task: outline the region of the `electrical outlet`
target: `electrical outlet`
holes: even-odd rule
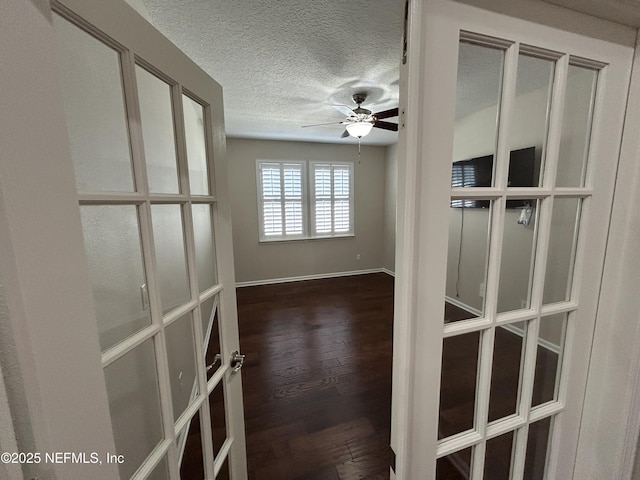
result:
[[[356,255],[356,259],[358,262],[361,258],[361,255],[359,254]]]
[[[483,281],[480,285],[479,289],[479,293],[478,295],[483,298],[484,298],[485,294],[485,284]]]

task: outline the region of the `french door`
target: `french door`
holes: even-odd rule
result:
[[[122,479],[246,479],[246,467],[242,398],[233,263],[225,159],[221,88],[123,2],[61,0],[53,3],[53,22],[57,38],[57,55],[87,260],[89,267],[103,367],[119,472]]]
[[[398,456],[396,475],[404,479],[418,478],[491,480],[570,479],[573,473],[603,265],[633,49],[445,0],[414,2],[404,95],[416,101],[407,105],[404,138],[406,162],[399,176],[404,179],[399,200],[399,248],[397,270],[395,370],[401,372],[394,384],[393,446]]]

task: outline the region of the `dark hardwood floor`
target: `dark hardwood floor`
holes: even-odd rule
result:
[[[247,356],[243,371],[249,478],[257,480],[315,480],[388,479],[390,460],[389,448],[392,352],[393,278],[382,273],[375,274],[243,288],[237,291],[241,349]]]
[[[393,279],[385,274],[366,275],[243,288],[237,291],[241,349],[247,356],[243,371],[249,478],[257,480],[380,480],[389,478],[390,398],[391,394],[393,294]],[[446,339],[443,348],[443,380],[441,388],[440,438],[472,428],[480,337],[478,332]],[[493,420],[515,413],[523,337],[501,328],[496,333],[489,417]],[[534,384],[533,405],[553,399],[557,355],[539,346]],[[512,436],[508,434],[491,441],[487,449],[486,479],[493,480],[509,478]],[[470,449],[437,461],[437,480],[467,480],[472,455]],[[549,425],[539,421],[540,428],[531,428],[529,451],[539,445],[545,451]],[[527,454],[527,480],[538,479],[537,473],[544,470],[544,459]],[[445,322],[468,318],[468,313],[447,305]]]

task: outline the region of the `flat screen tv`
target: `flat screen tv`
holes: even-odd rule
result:
[[[494,155],[489,155],[453,162],[451,182],[451,187],[491,187]],[[508,187],[536,187],[538,179],[535,156],[535,146],[521,149],[510,151],[510,158],[508,178]],[[452,207],[477,208],[489,208],[490,200],[457,200],[452,202]],[[507,200],[506,208],[517,208],[524,203],[520,200]]]

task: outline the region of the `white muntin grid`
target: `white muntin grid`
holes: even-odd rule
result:
[[[204,466],[207,478],[214,478],[227,458],[233,439],[228,435],[217,456],[213,459],[213,446],[208,398],[216,387],[223,388],[229,370],[227,350],[222,344],[225,336],[221,334],[222,364],[208,382],[206,376],[204,341],[206,333],[202,331],[201,304],[215,295],[214,310],[218,312],[218,323],[212,327],[224,329],[224,302],[217,299],[225,295],[222,278],[217,278],[217,284],[199,293],[191,204],[205,204],[210,206],[214,239],[221,226],[215,194],[191,196],[190,189],[182,99],[183,94],[203,106],[209,187],[211,193],[214,186],[213,140],[211,136],[212,115],[210,106],[128,49],[112,39],[59,3],[53,1],[52,8],[56,13],[112,49],[119,54],[127,127],[134,185],[133,192],[78,192],[79,206],[136,206],[142,255],[148,291],[151,324],[101,353],[104,369],[149,340],[153,341],[158,380],[163,432],[163,438],[133,476],[134,480],[145,480],[166,457],[171,478],[179,478],[178,439],[181,432],[188,429],[193,417],[199,413],[202,436]],[[142,67],[170,86],[180,194],[158,194],[149,192],[135,70],[136,66]],[[151,209],[153,205],[176,205],[180,207],[190,296],[188,301],[163,315],[161,304],[153,234]],[[173,412],[166,343],[165,327],[189,313],[194,335],[193,342],[196,365],[197,393],[179,419],[174,418]],[[220,260],[216,254],[216,273],[221,275]],[[229,426],[228,411],[226,421]]]
[[[478,318],[444,324],[442,339],[477,331],[480,335],[479,357],[476,375],[474,429],[438,441],[437,457],[441,458],[473,447],[472,463],[470,471],[472,480],[483,479],[486,441],[514,431],[514,443],[512,447],[511,480],[522,480],[524,473],[529,424],[550,417],[551,427],[545,468],[553,471],[556,459],[550,446],[559,432],[555,425],[557,416],[565,409],[568,371],[565,359],[571,358],[573,345],[574,317],[579,304],[580,267],[584,243],[581,233],[586,229],[589,210],[590,198],[593,193],[588,161],[583,164],[583,187],[559,188],[555,186],[569,64],[600,71],[605,65],[559,52],[555,52],[513,42],[462,31],[459,41],[504,50],[503,74],[498,115],[497,143],[492,187],[452,188],[451,199],[490,200],[488,239],[488,256],[486,267],[484,314]],[[554,61],[549,105],[547,109],[545,142],[542,147],[541,182],[538,187],[506,188],[510,149],[509,130],[515,99],[518,60],[521,54]],[[535,211],[532,255],[529,276],[528,308],[499,314],[497,306],[506,199],[525,199],[535,201]],[[518,322],[525,322],[520,367],[516,414],[488,423],[488,417],[495,332],[495,327],[509,325]],[[572,293],[568,300],[543,306],[543,294],[554,198],[578,198],[568,290]],[[564,345],[560,345],[554,400],[531,408],[538,341],[540,319],[555,314],[565,314]],[[599,97],[591,98],[590,123],[597,114]]]

